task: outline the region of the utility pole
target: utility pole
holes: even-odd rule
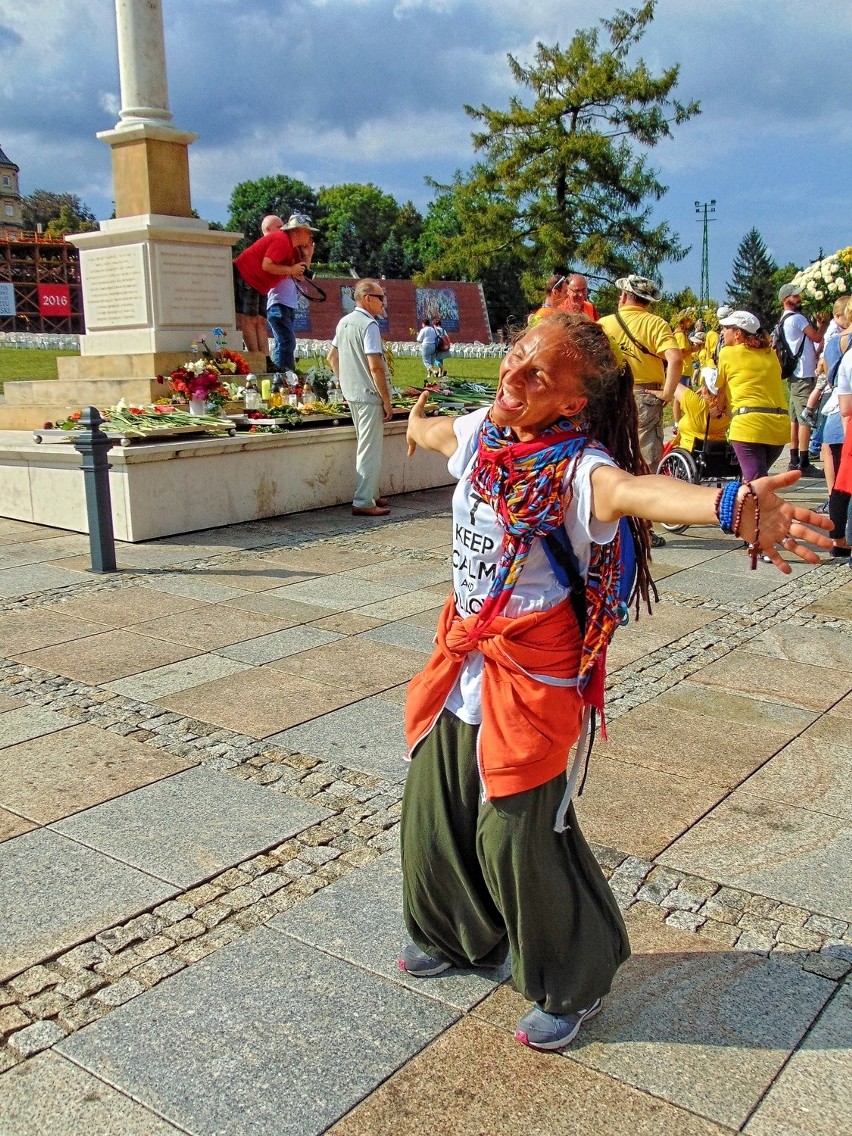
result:
[[[716,219],[709,215],[715,214],[716,199],[711,199],[710,202],[703,202],[695,201],[695,211],[703,220],[703,230],[701,276],[699,296],[702,307],[706,307],[710,298],[709,265],[709,250],[708,227],[709,221]]]

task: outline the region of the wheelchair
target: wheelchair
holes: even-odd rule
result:
[[[666,449],[657,467],[656,473],[698,485],[710,482],[718,487],[725,481],[741,477],[741,471],[732,446],[728,441],[712,441],[698,438],[692,451],[676,446]],[[665,524],[661,526],[671,533],[682,534],[688,529],[688,524]]]

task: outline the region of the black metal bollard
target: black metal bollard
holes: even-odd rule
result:
[[[74,441],[74,446],[82,456],[81,467],[84,473],[84,478],[92,567],[93,572],[103,573],[117,570],[110,497],[108,452],[114,443],[99,429],[104,421],[95,407],[86,406],[80,420],[84,432]]]

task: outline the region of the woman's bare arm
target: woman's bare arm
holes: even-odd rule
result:
[[[453,418],[444,416],[426,418],[424,408],[431,392],[424,390],[410,411],[407,430],[408,458],[413,455],[418,444],[425,449],[440,452],[449,457],[453,455],[458,447],[458,443],[453,426]]]
[[[592,472],[592,514],[604,523],[628,515],[669,524],[718,524],[715,505],[718,490],[656,475],[635,477],[615,467],[600,464]],[[752,484],[760,509],[758,546],[783,573],[792,571],[775,546],[787,538],[793,538],[785,546],[785,550],[811,563],[819,563],[819,556],[802,541],[820,548],[831,548],[831,540],[818,529],[831,529],[832,523],[827,516],[789,503],[777,495],[776,491],[793,485],[800,478],[797,470],[755,480]],[[754,499],[744,488],[740,490],[744,500],[740,537],[751,542],[755,536],[755,514]]]

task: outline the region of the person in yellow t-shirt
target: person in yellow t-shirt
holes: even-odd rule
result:
[[[614,348],[619,349],[630,367],[633,378],[633,392],[637,409],[640,449],[643,458],[651,470],[655,470],[662,456],[664,439],[663,414],[665,404],[672,402],[682,371],[682,354],[666,321],[648,310],[651,302],[661,299],[660,289],[654,281],[646,277],[632,274],[615,282],[620,292],[617,313],[603,317],[598,321]],[[666,540],[652,529],[650,535],[651,547],[662,547]]]
[[[718,393],[716,368],[707,367],[701,371],[701,386],[697,392],[682,384],[678,385],[674,398],[680,409],[680,415],[677,427],[677,446],[692,452],[696,441],[724,442],[731,419],[724,400]]]
[[[682,373],[683,356],[668,322],[648,310],[650,303],[660,299],[661,293],[655,282],[645,277],[632,275],[615,281],[621,293],[617,313],[603,317],[598,321],[611,341],[618,346],[629,365],[633,376],[634,392],[639,418],[641,454],[651,469],[655,469],[662,455],[663,443],[663,407],[672,401]]]
[[[721,330],[711,327],[705,331],[705,339],[703,347],[699,355],[699,361],[702,368],[706,366],[718,367],[719,354],[724,344],[722,340]],[[733,309],[728,305],[721,305],[716,310],[716,319],[720,320],[731,315]]]
[[[732,417],[729,436],[741,468],[743,479],[749,481],[768,475],[768,471],[780,455],[789,436],[788,421],[788,404],[777,356],[770,346],[768,334],[761,329],[758,318],[747,311],[739,310],[720,320],[725,347],[720,354],[718,370],[718,390],[725,393]]]
[[[688,309],[679,312],[673,328],[673,333],[675,341],[682,354],[682,365],[681,382],[691,383],[693,357],[695,353],[695,348],[690,338],[691,332],[695,324],[695,318]]]

